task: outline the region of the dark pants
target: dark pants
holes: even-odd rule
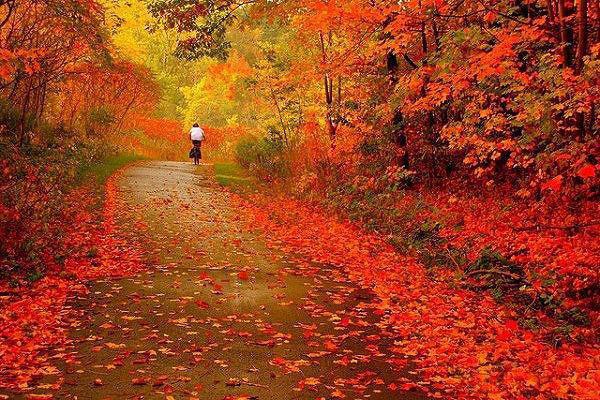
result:
[[[192,140],[192,141],[194,148],[194,164],[199,164],[199,160],[201,159],[201,141],[199,140]]]

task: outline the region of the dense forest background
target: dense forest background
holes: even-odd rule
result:
[[[464,284],[476,291],[489,290],[497,300],[513,304],[523,312],[522,324],[542,333],[557,347],[566,341],[596,343],[598,336],[600,239],[600,154],[598,100],[600,93],[600,4],[598,0],[410,0],[404,1],[326,0],[146,0],[0,0],[0,248],[1,276],[35,278],[60,265],[57,219],[64,223],[69,217],[67,195],[90,166],[117,155],[184,160],[188,149],[187,127],[197,121],[207,130],[206,155],[213,160],[234,159],[261,180],[307,201],[319,203],[388,238],[399,250],[418,256],[430,269],[432,279]]]

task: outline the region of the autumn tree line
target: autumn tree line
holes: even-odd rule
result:
[[[254,70],[237,89],[247,92],[250,88],[263,99],[271,99],[269,112],[277,119],[260,128],[289,148],[292,135],[306,145],[309,130],[324,133],[314,140],[325,140],[326,158],[337,157],[346,172],[373,159],[382,161],[379,166],[398,166],[423,181],[457,172],[484,182],[514,178],[527,187],[521,194],[540,196],[544,183],[558,176],[578,186],[577,170],[597,163],[598,32],[598,1],[408,1],[404,2],[336,1],[224,1],[216,2],[159,0],[148,3],[151,13],[166,26],[182,34],[174,53],[187,60],[209,57],[225,59],[233,52],[244,52]],[[239,29],[254,37],[257,51],[250,52],[230,33]],[[358,148],[363,150],[359,163],[353,155]]]
[[[82,171],[117,151],[112,143],[122,130],[123,125],[134,115],[145,115],[151,112],[160,95],[158,86],[147,68],[121,56],[113,44],[105,10],[99,2],[72,0],[7,0],[0,2],[0,234],[0,277],[10,276],[16,271],[26,271],[29,276],[40,277],[53,252],[60,258],[58,250],[62,228],[55,222],[70,223],[65,195],[77,183]]]
[[[181,60],[218,59],[217,71],[228,71],[225,85],[214,91],[214,78],[198,87],[199,98],[218,99],[227,109],[228,120],[244,126],[250,134],[239,140],[235,150],[237,161],[264,180],[279,183],[296,194],[334,207],[367,227],[386,235],[401,251],[417,253],[423,263],[457,284],[490,289],[499,298],[515,292],[528,311],[544,310],[569,326],[595,320],[572,310],[574,305],[596,314],[600,278],[597,273],[599,222],[597,215],[600,184],[598,107],[600,66],[600,10],[598,1],[542,0],[446,0],[368,1],[364,0],[216,1],[152,0],[147,6],[158,22],[182,36],[174,52]],[[196,114],[211,119],[199,106]]]
[[[115,55],[104,20],[104,11],[99,3],[92,1],[30,1],[8,0],[1,3],[0,46],[2,50],[0,95],[4,103],[5,114],[12,114],[11,132],[4,132],[4,135],[13,135],[14,142],[20,146],[34,139],[42,122],[50,123],[70,131],[79,130],[88,134],[102,133],[121,124],[126,115],[137,109],[149,109],[157,97],[157,90],[146,70]]]
[[[248,127],[256,133],[260,143],[243,143],[240,152],[255,158],[260,154],[265,177],[282,173],[313,173],[319,179],[330,175],[318,168],[347,173],[347,178],[362,174],[365,168],[384,172],[391,167],[405,182],[424,182],[458,176],[487,183],[510,180],[521,185],[520,195],[541,197],[545,188],[588,188],[578,171],[597,164],[598,31],[598,1],[452,1],[380,2],[346,1],[197,1],[157,0],[142,4],[154,19],[139,29],[150,31],[165,29],[165,49],[147,50],[178,61],[153,67],[120,50],[110,40],[124,18],[107,5],[82,1],[32,2],[14,0],[1,3],[0,35],[2,54],[0,91],[6,122],[3,136],[19,146],[50,135],[40,134],[46,125],[91,136],[118,132],[133,114],[149,114],[160,99],[159,92],[171,90],[170,116],[188,123],[199,117],[211,125]],[[180,79],[158,82],[153,75],[162,70]],[[203,80],[188,78],[195,69]]]

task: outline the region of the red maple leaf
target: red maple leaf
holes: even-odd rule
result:
[[[563,180],[563,175],[559,175],[546,182],[542,185],[542,189],[548,189],[554,191],[559,191],[561,188]]]
[[[210,307],[210,305],[206,302],[201,300],[197,300],[195,303],[198,307],[202,309],[206,309]]]
[[[595,176],[596,169],[595,165],[587,164],[581,168],[577,171],[577,175],[582,178],[591,178]]]

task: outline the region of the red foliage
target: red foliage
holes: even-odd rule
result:
[[[180,122],[175,120],[162,118],[155,118],[137,114],[126,120],[123,127],[127,134],[122,134],[112,139],[122,147],[127,148],[139,155],[151,158],[178,160],[183,159],[187,154],[189,147],[189,139],[185,130]]]
[[[72,78],[65,82],[60,91],[60,106],[50,114],[47,120],[62,124],[70,129],[82,129],[89,133],[103,134],[112,133],[118,133],[126,122],[131,119],[131,113],[150,113],[158,101],[159,89],[148,69],[132,63],[123,61],[116,61],[111,67],[86,63],[79,64],[72,67]]]
[[[117,231],[115,221],[117,209],[116,187],[114,182],[118,175],[109,178],[106,184],[106,197],[100,223],[98,223],[99,216],[90,211],[96,195],[89,187],[78,189],[72,192],[67,201],[71,206],[68,212],[75,215],[72,220],[57,220],[52,223],[58,224],[65,233],[64,239],[60,244],[63,249],[68,249],[67,256],[63,263],[57,263],[52,254],[48,254],[46,258],[47,265],[46,276],[34,283],[32,287],[24,286],[14,289],[5,281],[0,281],[0,291],[10,294],[0,304],[0,387],[25,389],[34,376],[52,373],[56,371],[47,358],[40,356],[42,350],[49,346],[64,343],[67,319],[63,308],[68,296],[78,291],[86,291],[81,281],[102,277],[118,277],[131,274],[141,268],[141,253],[133,243],[126,239]]]
[[[525,269],[527,281],[533,286],[529,289],[564,301],[563,308],[580,307],[592,314],[593,330],[578,332],[591,338],[596,337],[600,315],[597,310],[598,300],[596,296],[578,296],[580,292],[589,290],[600,281],[600,272],[597,267],[600,263],[600,221],[596,218],[600,213],[600,204],[596,201],[583,201],[574,209],[559,196],[539,202],[518,200],[507,196],[499,196],[497,192],[474,197],[458,190],[424,192],[425,201],[435,209],[435,215],[429,210],[416,217],[416,222],[436,218],[445,220],[444,226],[438,234],[453,247],[464,250],[469,262],[473,262],[485,248],[491,248]],[[410,200],[405,198],[402,207],[410,206]]]
[[[187,140],[187,137],[180,121],[170,119],[158,118],[152,118],[139,115],[135,115],[126,122],[124,126],[125,130],[141,130],[145,133],[147,137],[155,139],[163,139],[169,142],[174,143]]]
[[[184,127],[180,121],[170,119],[149,117],[137,114],[127,120],[123,126],[126,131],[143,133],[143,137],[139,138],[134,135],[124,135],[113,140],[123,147],[128,147],[134,150],[137,154],[152,158],[180,160],[186,157],[190,146],[189,128]],[[240,138],[248,134],[248,129],[239,126],[217,127],[203,126],[205,133],[205,140],[202,145],[207,151],[202,155],[214,159],[231,159],[234,145]]]
[[[99,277],[119,277],[133,274],[142,267],[141,252],[135,244],[125,238],[120,233],[115,220],[118,216],[117,191],[115,180],[119,179],[119,173],[110,176],[105,186],[105,201],[100,224],[94,221],[94,214],[82,212],[80,222],[67,238],[66,246],[80,248],[79,252],[65,262],[65,271],[74,275],[79,279],[93,279]],[[89,257],[89,249],[97,250],[97,257]],[[73,195],[81,196],[80,192]]]
[[[368,233],[349,223],[342,222],[315,207],[292,200],[268,198],[256,195],[247,200],[237,199],[251,228],[258,228],[266,234],[270,246],[304,255],[316,262],[334,264],[343,268],[351,278],[374,290],[383,300],[382,307],[394,328],[398,338],[394,350],[399,357],[406,357],[415,362],[421,375],[419,383],[415,384],[401,378],[398,383],[418,387],[436,397],[443,394],[458,398],[564,398],[593,399],[600,390],[600,349],[594,344],[587,345],[568,343],[557,349],[545,340],[544,333],[523,329],[517,322],[519,316],[515,310],[497,303],[487,294],[462,289],[441,278],[435,279],[415,259],[398,254],[382,237]]]
[[[40,351],[49,346],[64,342],[66,338],[65,329],[61,326],[63,317],[61,311],[66,301],[68,292],[73,292],[77,290],[84,290],[83,286],[78,285],[73,281],[56,276],[44,278],[34,285],[33,290],[25,289],[16,291],[12,294],[19,300],[7,299],[0,306],[0,387],[17,388],[26,388],[32,376],[47,373],[51,373],[56,370],[48,364],[48,360],[39,356]],[[3,284],[0,288],[3,292],[6,288]]]

